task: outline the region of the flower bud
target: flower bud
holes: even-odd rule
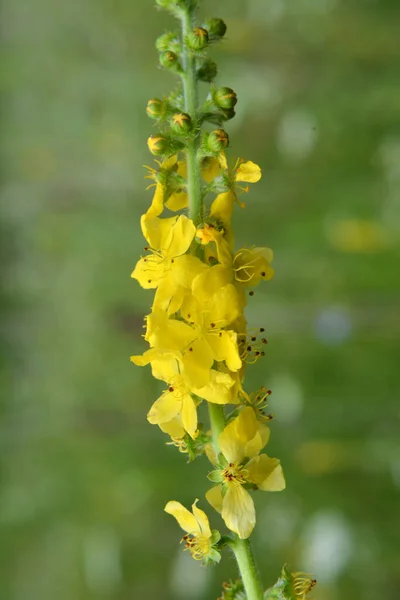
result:
[[[164,101],[157,98],[156,98],[149,100],[146,109],[147,114],[150,118],[155,119],[159,119],[164,115],[165,111],[165,103]]]
[[[192,128],[192,121],[190,116],[186,113],[177,113],[173,115],[171,122],[171,126],[174,132],[178,134],[186,134],[190,132]]]
[[[232,109],[237,103],[237,96],[235,92],[231,88],[227,87],[222,87],[213,91],[212,96],[214,102],[219,108],[226,109]]]
[[[181,67],[178,55],[174,52],[170,51],[165,51],[160,54],[159,60],[162,67],[169,69],[173,71],[179,72],[181,71]]]
[[[155,44],[156,48],[159,52],[164,52],[169,50],[179,54],[180,48],[180,44],[175,32],[166,32],[158,37]]]
[[[215,62],[210,59],[206,59],[198,69],[197,74],[198,79],[205,82],[211,83],[217,74],[217,66]]]
[[[200,51],[206,48],[208,44],[208,32],[205,28],[197,27],[190,32],[187,38],[187,43],[190,49],[196,51]]]
[[[225,121],[232,119],[235,115],[236,114],[234,109],[232,108],[228,108],[230,109],[221,109],[220,112],[220,117]]]
[[[204,28],[208,31],[210,39],[216,40],[221,38],[225,35],[227,28],[226,24],[222,19],[218,18],[210,18],[203,24]]]
[[[165,154],[170,150],[171,144],[170,139],[160,134],[154,134],[149,137],[147,141],[148,148],[152,154],[157,155],[161,155]]]
[[[229,138],[227,133],[222,129],[218,129],[211,132],[208,137],[207,144],[209,150],[214,153],[218,153],[228,147],[229,143]]]
[[[184,4],[184,0],[156,0],[156,4],[161,8],[162,8],[173,11],[180,8]]]

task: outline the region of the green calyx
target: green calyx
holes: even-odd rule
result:
[[[264,600],[306,600],[307,595],[313,589],[316,584],[316,580],[311,578],[311,576],[305,573],[291,573],[289,569],[288,565],[284,565],[282,569],[281,575],[275,584],[264,593]]]
[[[209,35],[209,41],[217,41],[223,37],[226,33],[227,27],[225,23],[222,19],[218,18],[210,18],[203,23],[203,27],[208,31]]]
[[[214,103],[219,109],[229,110],[234,108],[238,101],[236,93],[231,88],[227,87],[221,87],[213,90],[211,95]]]
[[[208,33],[206,29],[199,27],[195,27],[189,34],[186,41],[189,48],[193,51],[200,51],[205,49],[208,45],[209,38]]]
[[[161,53],[159,59],[160,64],[163,68],[168,69],[174,72],[178,73],[182,73],[182,68],[178,54],[170,50],[168,50]]]
[[[166,32],[158,37],[155,43],[156,49],[160,52],[171,51],[179,54],[181,50],[181,45],[177,35],[175,32]]]

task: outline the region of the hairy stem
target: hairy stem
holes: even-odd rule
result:
[[[183,49],[182,57],[183,67],[183,72],[182,77],[185,105],[185,110],[191,117],[195,125],[197,121],[198,101],[198,88],[196,74],[196,62],[193,54],[185,42],[186,38],[193,28],[194,24],[194,20],[193,9],[187,8],[182,15],[182,27]],[[203,204],[200,165],[197,156],[200,140],[200,133],[198,130],[196,135],[187,142],[186,154],[187,162],[187,184],[189,200],[189,216],[197,227],[203,220]]]
[[[198,87],[196,75],[196,61],[194,55],[184,42],[194,26],[194,13],[193,8],[188,8],[182,12],[182,62],[183,69],[182,78],[185,107],[185,112],[189,114],[195,124],[197,123],[198,111]],[[200,140],[200,131],[197,131],[196,135],[188,140],[186,148],[187,172],[187,188],[189,200],[189,216],[197,227],[204,221],[204,210],[202,192],[200,162],[198,156]],[[262,600],[263,594],[261,582],[256,567],[249,540],[243,540],[236,536],[230,544],[235,555],[243,582],[248,600]],[[208,404],[214,450],[219,455],[219,447],[218,438],[225,426],[225,415],[223,406],[211,403]]]
[[[247,598],[247,600],[263,600],[263,591],[261,581],[256,566],[250,543],[248,539],[243,540],[236,536],[236,539],[230,544],[236,558],[244,586]]]

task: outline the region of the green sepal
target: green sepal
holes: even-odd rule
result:
[[[218,71],[216,63],[208,58],[201,61],[197,69],[197,78],[202,81],[210,83],[214,80],[217,75],[217,71]]]
[[[177,54],[181,53],[181,45],[178,37],[176,32],[166,32],[158,37],[155,43],[156,49],[160,52],[171,51]]]
[[[264,600],[305,600],[307,595],[316,584],[316,580],[305,574],[295,573],[291,573],[287,564],[285,564],[282,569],[281,575],[275,584],[264,593]]]
[[[237,579],[236,581],[232,581],[226,582],[223,585],[222,595],[220,596],[220,600],[246,600],[246,596],[243,583],[241,579]]]
[[[222,474],[220,469],[216,469],[208,473],[207,477],[211,482],[216,483],[221,483],[223,480]]]

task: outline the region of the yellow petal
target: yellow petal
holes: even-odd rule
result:
[[[245,450],[245,456],[250,458],[254,456],[258,455],[268,442],[270,435],[270,430],[267,426],[263,424],[259,424],[259,429],[254,437],[250,441],[246,443]]]
[[[237,342],[237,335],[233,330],[223,331],[207,334],[206,338],[213,356],[216,361],[225,361],[228,369],[234,372],[241,368],[242,364],[239,354]]]
[[[208,518],[205,512],[200,509],[196,506],[198,500],[196,499],[192,506],[192,511],[198,522],[200,529],[202,535],[207,538],[211,537],[211,532]]]
[[[169,243],[165,247],[163,254],[166,256],[171,258],[179,256],[185,253],[188,249],[194,238],[196,232],[196,228],[191,220],[184,215],[180,215],[174,224],[172,230],[172,234],[169,239]]]
[[[184,437],[186,433],[185,429],[183,428],[182,423],[180,416],[178,416],[166,423],[160,423],[159,426],[161,430],[171,436],[171,437],[180,439]]]
[[[254,438],[258,431],[259,425],[256,418],[254,410],[250,407],[245,407],[239,414],[234,421],[235,422],[237,435],[243,444],[247,443]]]
[[[248,479],[251,482],[256,484],[259,489],[266,491],[282,491],[286,486],[286,485],[279,459],[269,457],[265,454],[262,454],[253,458],[247,463],[246,468],[249,474]]]
[[[161,311],[153,311],[147,318],[147,328],[145,338],[150,344],[153,347],[165,350],[174,351],[181,351],[188,346],[195,336],[195,333],[191,327],[185,323],[174,319],[170,319],[166,313]]]
[[[206,498],[209,503],[217,512],[221,513],[222,509],[223,500],[222,495],[221,485],[216,485],[206,492]]]
[[[165,264],[158,256],[151,255],[140,259],[137,263],[131,275],[131,277],[137,280],[143,289],[153,289],[157,287],[161,279],[163,278],[165,269]]]
[[[170,421],[180,412],[182,405],[182,401],[178,399],[173,393],[166,391],[159,398],[152,406],[147,415],[148,421],[152,424],[158,424]]]
[[[229,463],[232,462],[240,462],[245,458],[243,442],[237,434],[236,425],[237,417],[227,425],[219,436],[218,440],[221,452]]]
[[[148,219],[157,217],[163,212],[164,206],[164,186],[157,182],[155,193],[153,197],[151,205],[147,211],[146,216]]]
[[[209,301],[212,296],[221,288],[232,282],[232,271],[221,265],[215,265],[204,270],[193,279],[192,288],[192,292],[199,302],[204,304]]]
[[[234,193],[231,191],[227,191],[229,192],[224,192],[218,195],[213,202],[210,209],[210,217],[220,219],[223,224],[225,228],[229,227],[232,217],[234,209],[235,199]]]
[[[254,183],[258,182],[261,178],[261,170],[258,165],[251,161],[246,161],[248,162],[241,163],[238,168],[235,175],[235,181],[241,181],[250,183]]]
[[[209,323],[214,322],[217,326],[219,328],[225,327],[237,319],[241,312],[241,303],[236,288],[230,283],[220,288],[211,298],[208,306],[209,316]]]
[[[172,234],[172,230],[178,218],[177,216],[169,218],[151,218],[145,215],[142,215],[141,220],[141,224],[142,232],[150,247],[156,250],[161,250],[169,245]]]
[[[181,210],[188,207],[188,194],[185,192],[173,192],[165,203],[165,206],[171,210],[175,211]]]
[[[218,159],[214,157],[207,157],[202,161],[201,168],[201,173],[203,178],[207,183],[211,183],[215,177],[217,177],[220,173],[220,164]]]
[[[167,513],[174,516],[181,528],[188,533],[196,533],[200,534],[201,532],[200,528],[195,516],[191,513],[180,503],[176,501],[169,501],[164,509]]]
[[[153,377],[168,382],[178,371],[178,360],[180,357],[178,353],[170,351],[161,351],[152,347],[142,355],[133,356],[129,357],[131,361],[138,366],[143,366],[151,364]]]
[[[219,404],[225,404],[232,401],[231,394],[231,389],[235,382],[229,374],[220,372],[213,369],[210,372],[210,382],[205,386],[201,388],[193,388],[193,393],[199,397],[211,402]]]
[[[206,386],[210,379],[210,372],[213,362],[213,356],[207,342],[203,339],[198,339],[193,342],[183,355],[182,361],[185,376],[193,387],[200,388]]]
[[[192,255],[186,254],[176,258],[172,266],[171,270],[174,280],[182,286],[188,288],[192,286],[194,279],[207,270],[207,266],[198,258]]]
[[[183,396],[181,404],[182,408],[181,410],[182,422],[184,428],[191,437],[195,439],[195,435],[197,428],[197,421],[198,423],[197,415],[197,411],[196,406],[190,394],[187,393]]]
[[[223,506],[221,515],[227,527],[238,535],[242,539],[248,538],[253,530],[255,525],[256,519],[254,503],[250,495],[241,485],[229,484],[225,495],[223,499]]]

